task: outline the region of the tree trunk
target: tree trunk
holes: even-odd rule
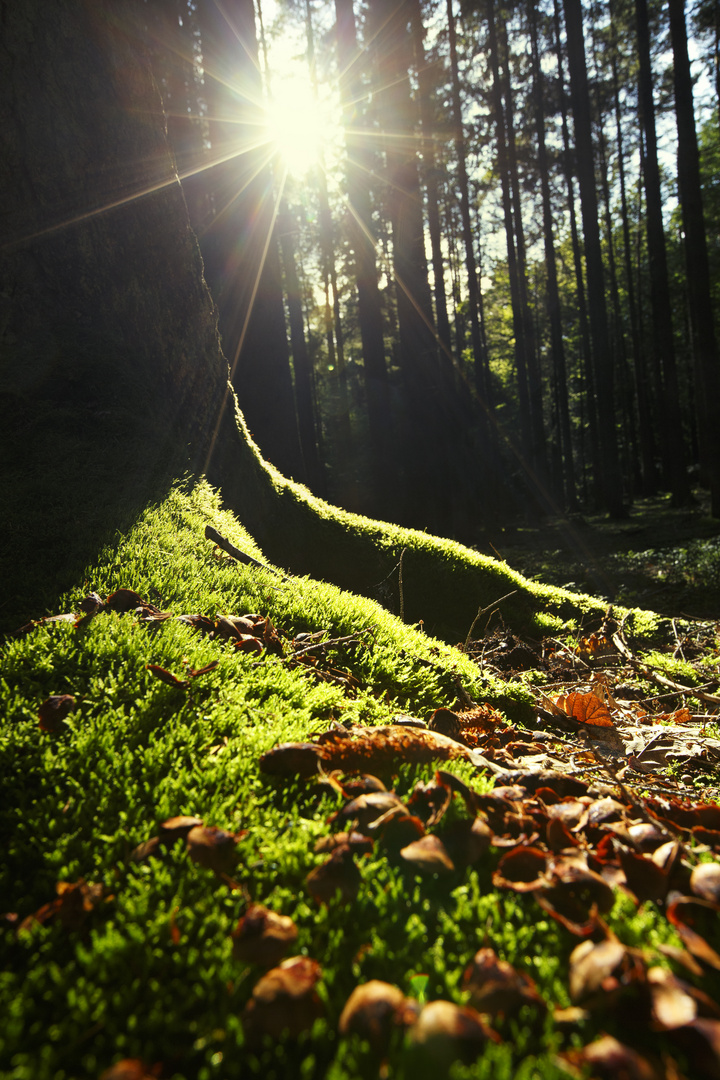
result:
[[[661,433],[660,441],[665,481],[671,491],[676,505],[687,503],[690,493],[682,432],[673,325],[662,208],[662,198],[657,146],[650,52],[647,0],[635,0],[639,67],[638,75],[640,117],[645,140],[644,175],[647,215],[647,235],[654,348],[660,374],[659,424]]]
[[[719,359],[714,327],[708,256],[693,100],[692,79],[688,54],[684,0],[669,0],[670,27],[674,62],[674,86],[678,141],[678,183],[685,239],[686,269],[696,377],[696,398],[701,459],[711,494],[711,512],[713,517],[720,517],[720,384]]]
[[[589,98],[580,0],[564,0],[571,86],[572,107],[575,124],[575,140],[587,273],[589,317],[593,351],[593,362],[597,408],[601,476],[595,478],[603,505],[614,518],[624,516],[623,496],[618,457],[614,400],[612,357],[608,329],[603,261],[598,220],[598,210]]]
[[[536,8],[532,2],[529,7],[533,74],[533,91],[538,150],[538,167],[540,176],[543,214],[543,228],[545,263],[547,276],[546,305],[550,327],[551,349],[553,365],[554,394],[557,404],[557,413],[560,447],[563,469],[563,490],[565,505],[573,509],[577,509],[577,499],[573,458],[565,356],[560,299],[558,284],[546,143],[544,113],[545,106],[544,83],[540,59]]]

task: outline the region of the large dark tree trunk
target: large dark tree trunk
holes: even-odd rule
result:
[[[714,328],[709,266],[693,101],[692,79],[688,54],[684,7],[684,0],[669,0],[671,38],[673,50],[675,103],[678,135],[678,184],[685,237],[685,252],[693,351],[695,360],[699,439],[705,480],[710,488],[712,516],[720,518],[720,376],[718,351]]]
[[[589,97],[580,0],[564,0],[573,115],[575,123],[575,140],[587,273],[589,321],[592,341],[601,475],[595,478],[603,506],[615,518],[623,515],[623,496],[618,457],[614,400],[612,355],[609,336],[605,292],[605,280],[600,237]]]
[[[635,0],[639,69],[639,99],[640,117],[645,141],[644,174],[647,214],[647,235],[653,332],[653,344],[659,375],[658,413],[661,436],[660,443],[666,484],[670,489],[677,505],[687,502],[690,492],[682,433],[680,407],[664,227],[650,55],[650,35],[646,0]]]
[[[172,430],[189,444],[195,464],[201,469],[220,403],[226,391],[227,364],[219,348],[213,304],[202,276],[202,262],[165,135],[165,121],[149,63],[137,43],[134,5],[120,3],[109,6],[62,0],[30,0],[20,5],[9,1],[1,4],[4,49],[14,60],[11,77],[0,80],[0,112],[4,118],[0,164],[3,205],[0,293],[13,301],[2,336],[0,364],[7,393],[67,398],[93,415],[134,388],[129,404],[141,395],[145,411],[172,418]]]

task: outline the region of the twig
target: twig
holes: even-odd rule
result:
[[[205,538],[211,541],[237,561],[244,564],[254,566],[260,569],[266,570],[279,576],[282,576],[279,570],[262,563],[239,549],[224,537],[211,526],[207,525],[205,529]]]
[[[402,623],[404,621],[404,602],[403,579],[403,558],[406,552],[407,548],[403,548],[398,563],[398,578],[399,594],[400,608],[399,617]]]
[[[633,667],[637,671],[645,677],[680,694],[686,694],[712,704],[720,704],[720,697],[706,693],[698,688],[685,686],[670,679],[635,658],[625,642],[619,632],[613,635],[613,641],[618,650]]]
[[[350,635],[334,639],[330,639],[314,643],[292,653],[286,660],[293,660],[316,649],[322,649],[328,646],[343,644],[350,642],[357,642],[361,636],[369,633],[373,633],[373,627],[368,627],[364,629],[357,631]]]
[[[509,593],[496,600],[492,601],[489,605],[480,607],[474,620],[469,630],[461,652],[467,652],[468,645],[471,639],[473,631],[478,622],[482,616],[494,607],[510,597],[516,594],[518,590],[514,590]]]
[[[593,754],[598,762],[611,777],[620,790],[622,795],[636,810],[642,817],[671,839],[679,839],[684,840],[684,835],[681,829],[677,828],[669,822],[663,821],[648,808],[640,797],[635,795],[617,776],[617,770],[594,749]]]

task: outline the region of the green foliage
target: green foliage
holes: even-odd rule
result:
[[[86,567],[79,586],[58,602],[58,610],[75,609],[84,593],[128,587],[173,614],[262,611],[284,636],[325,628],[333,638],[371,627],[367,642],[335,647],[329,658],[360,681],[357,693],[341,682],[324,682],[274,656],[250,657],[175,620],[145,626],[130,614],[100,614],[81,630],[67,623],[45,624],[5,644],[0,675],[5,718],[0,731],[0,765],[4,779],[0,889],[7,910],[18,915],[2,931],[0,1076],[22,1080],[92,1079],[121,1056],[161,1062],[174,1077],[329,1076],[337,1080],[371,1074],[372,1057],[357,1038],[341,1043],[336,1033],[340,1009],[358,980],[381,978],[410,992],[415,975],[427,974],[426,997],[465,1001],[461,975],[477,948],[490,943],[502,957],[531,974],[548,1002],[566,1006],[569,936],[539,913],[532,899],[493,889],[494,854],[448,880],[422,878],[376,854],[359,860],[362,886],[351,906],[317,907],[303,886],[306,875],[322,858],[311,853],[337,803],[311,782],[269,781],[257,769],[260,754],[279,741],[301,739],[334,719],[384,723],[399,709],[424,715],[439,704],[452,704],[457,675],[474,696],[503,702],[501,689],[481,678],[469,658],[401,622],[372,602],[308,578],[282,578],[218,558],[202,535],[208,520],[248,553],[263,555],[206,484],[174,489]],[[298,952],[320,960],[326,1016],[298,1042],[246,1047],[240,1016],[259,973],[232,958],[230,934],[249,897],[292,917],[299,927]],[[131,854],[168,816],[189,814],[231,831],[242,830],[235,888],[189,860],[180,840],[164,854],[135,863]],[[500,1026],[505,1042],[491,1047],[471,1072],[454,1066],[452,1076],[559,1077],[553,1058],[561,1037],[549,1020],[543,1029],[524,1016]],[[80,880],[104,885],[105,895],[78,929],[19,922],[54,898],[56,882]],[[46,696],[73,693],[78,705],[58,735],[40,731],[36,712]],[[635,915],[624,906],[610,922],[631,942],[668,932],[647,907]],[[218,667],[181,689],[155,679],[146,664],[158,664],[179,676],[218,660]],[[434,770],[405,766],[396,779],[401,797]],[[401,1044],[393,1050],[392,1076],[411,1075]],[[481,786],[470,765],[459,762],[453,771]]]

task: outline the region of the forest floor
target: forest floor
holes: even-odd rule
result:
[[[720,1067],[719,806],[720,627],[711,550],[719,531],[700,506],[682,515],[656,499],[619,524],[592,519],[505,532],[496,554],[533,576],[583,588],[667,612],[660,641],[644,639],[619,608],[585,626],[565,624],[540,639],[521,638],[492,610],[456,645],[436,640],[370,601],[318,581],[236,563],[207,533],[207,524],[261,559],[253,540],[203,483],[175,487],[96,553],[64,596],[5,641],[0,661],[5,716],[0,725],[0,770],[3,776],[0,947],[0,1080],[221,1080],[262,1075],[263,1080],[436,1080],[573,1080],[623,1075],[659,1080],[717,1080]],[[48,501],[41,502],[44,526],[57,539]],[[603,572],[613,591],[587,576]]]
[[[481,549],[504,560],[528,578],[596,595],[622,605],[646,607],[671,617],[720,618],[720,523],[709,515],[708,494],[697,490],[692,507],[674,508],[668,495],[636,500],[626,520],[612,521],[605,515],[574,515],[501,529],[499,538],[487,537]]]

